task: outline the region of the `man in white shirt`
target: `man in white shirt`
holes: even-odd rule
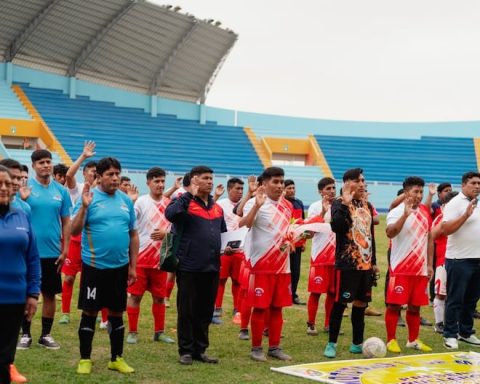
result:
[[[473,324],[473,316],[477,302],[480,296],[480,210],[476,209],[477,205],[477,198],[480,192],[480,173],[474,172],[467,172],[462,177],[462,191],[444,207],[442,229],[444,234],[448,235],[445,266],[447,273],[447,293],[444,328],[444,346],[449,349],[458,349],[458,339],[475,346],[480,346],[480,340],[474,335]]]

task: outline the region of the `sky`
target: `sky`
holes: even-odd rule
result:
[[[245,111],[294,116],[346,120],[385,121],[457,121],[480,120],[480,0],[448,0],[296,0],[178,0],[169,3],[201,19],[214,19],[222,22],[221,27],[233,29],[240,36],[216,79],[206,101],[207,105]],[[168,4],[157,0],[149,0],[161,4]]]

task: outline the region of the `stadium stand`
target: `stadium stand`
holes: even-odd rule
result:
[[[285,172],[285,178],[290,178],[295,180],[302,179],[311,179],[316,180],[324,177],[324,175],[319,167],[315,166],[302,166],[304,167],[285,165],[281,165]]]
[[[192,164],[206,164],[212,166],[217,174],[246,175],[260,173],[263,167],[250,142],[244,132],[236,127],[217,125],[213,123],[202,125],[197,121],[178,119],[174,116],[161,114],[156,117],[151,116],[141,109],[117,107],[112,103],[92,101],[87,97],[79,96],[75,99],[71,99],[60,91],[35,88],[20,84],[25,93],[72,158],[76,158],[81,152],[84,140],[93,140],[97,143],[98,157],[115,156],[119,158],[125,168],[143,170],[158,164],[173,172],[183,172],[191,168]]]
[[[31,120],[32,118],[13,92],[8,84],[4,81],[0,80],[0,101],[1,119],[8,119]]]
[[[339,180],[346,168],[361,167],[366,170],[366,177],[370,180],[389,182],[402,182],[406,175],[419,175],[429,182],[439,182],[456,180],[467,170],[476,170],[477,166],[473,140],[471,138],[423,137],[417,140],[411,139],[398,139],[316,135],[315,137],[318,142],[335,177]]]

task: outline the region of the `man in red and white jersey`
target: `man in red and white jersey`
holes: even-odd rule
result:
[[[318,334],[315,324],[319,301],[321,294],[326,294],[325,305],[325,314],[324,329],[328,332],[330,315],[335,299],[334,268],[335,262],[335,232],[327,233],[315,233],[312,239],[310,268],[308,286],[308,290],[310,294],[307,306],[308,311],[307,334],[313,336]],[[329,177],[324,177],[318,183],[318,190],[322,199],[311,204],[308,211],[308,217],[321,216],[327,224],[331,221],[331,205],[335,197],[336,189],[335,184],[335,180]]]
[[[280,340],[283,321],[281,308],[292,305],[292,299],[289,258],[290,248],[285,246],[285,239],[293,212],[292,204],[283,197],[284,185],[284,170],[275,166],[265,169],[262,175],[262,185],[257,189],[255,198],[250,199],[243,209],[243,216],[240,222],[241,226],[246,225],[250,230],[247,235],[244,250],[250,265],[249,287],[247,300],[253,309],[251,320],[252,344],[251,359],[258,361],[267,361],[262,348],[262,335],[265,323],[265,312],[269,309],[269,346],[268,355],[281,360],[291,360],[291,357],[283,352],[280,347]]]
[[[397,353],[401,352],[396,336],[397,323],[402,305],[408,305],[406,320],[408,328],[408,338],[407,347],[426,352],[432,351],[430,347],[426,345],[418,338],[420,325],[420,307],[428,304],[428,282],[433,276],[433,249],[430,242],[431,215],[428,208],[421,204],[423,194],[424,180],[418,177],[413,176],[406,178],[403,184],[405,196],[404,202],[388,213],[386,235],[392,240],[390,260],[390,275],[386,295],[387,307],[385,317],[387,336],[387,349],[391,352]]]
[[[136,268],[138,280],[128,287],[129,296],[127,306],[127,311],[129,322],[129,331],[126,342],[130,344],[137,344],[138,321],[140,310],[140,305],[144,292],[149,290],[152,295],[152,312],[154,319],[154,331],[153,340],[171,344],[175,341],[165,334],[165,305],[167,272],[160,270],[160,250],[163,238],[170,230],[171,224],[165,217],[165,209],[171,200],[163,195],[165,183],[165,170],[154,166],[147,173],[147,185],[150,189],[149,194],[138,197],[134,207],[137,221],[140,245]]]
[[[220,270],[219,283],[215,305],[215,309],[214,316],[220,316],[222,313],[222,305],[226,282],[229,277],[232,279],[232,291],[234,310],[234,316],[238,325],[240,322],[240,316],[238,300],[238,296],[240,287],[239,274],[244,255],[242,250],[234,250],[228,247],[221,256],[220,263]],[[231,178],[227,183],[227,189],[228,197],[217,201],[217,203],[222,207],[228,231],[233,231],[239,228],[240,217],[233,213],[234,208],[239,202],[243,195],[243,190],[244,182],[238,178]]]

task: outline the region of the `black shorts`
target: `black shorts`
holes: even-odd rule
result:
[[[107,308],[114,312],[122,312],[126,310],[127,294],[128,264],[119,268],[105,269],[100,269],[92,267],[82,262],[82,271],[80,287],[78,308],[87,311],[98,311],[103,308]]]
[[[343,270],[335,269],[335,302],[350,303],[356,300],[368,303],[372,300],[371,294],[372,296],[373,275],[372,270]]]
[[[61,274],[57,270],[58,267],[55,263],[58,258],[41,258],[41,290],[42,294],[50,295],[54,295],[62,292],[62,285]]]

